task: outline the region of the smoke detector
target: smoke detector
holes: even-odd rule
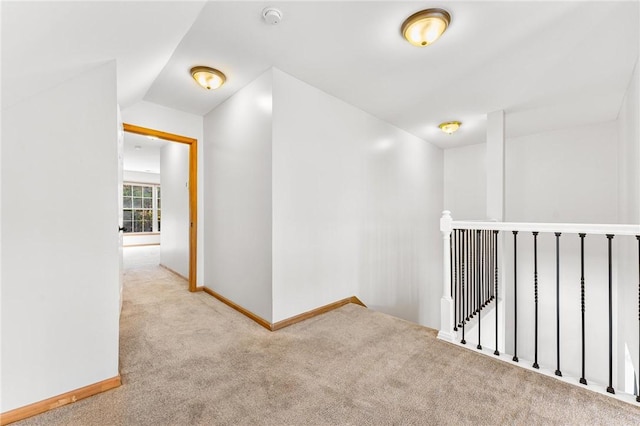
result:
[[[262,16],[266,23],[271,25],[275,25],[279,23],[281,21],[282,17],[282,12],[278,9],[271,7],[266,7],[262,12]]]

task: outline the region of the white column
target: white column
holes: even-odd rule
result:
[[[504,221],[504,150],[505,146],[504,125],[504,111],[500,110],[487,114],[487,121],[486,163],[486,179],[487,201],[486,206],[487,212],[487,219],[495,221]]]
[[[444,340],[452,341],[456,339],[456,333],[454,330],[454,309],[453,300],[451,296],[451,270],[450,247],[450,238],[452,230],[452,222],[453,220],[449,211],[443,211],[440,221],[440,227],[443,237],[443,291],[441,301],[441,321],[440,330],[437,337]]]

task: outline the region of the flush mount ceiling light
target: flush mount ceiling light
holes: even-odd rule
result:
[[[450,135],[457,131],[461,125],[462,123],[458,121],[452,121],[448,122],[445,122],[441,123],[438,127],[444,132]]]
[[[430,45],[434,42],[445,32],[451,21],[451,16],[446,10],[435,8],[420,11],[407,18],[402,25],[401,30],[403,37],[410,43],[415,46],[422,47]]]
[[[191,74],[194,79],[199,85],[208,90],[216,89],[223,85],[226,80],[226,76],[220,71],[216,69],[204,66],[196,66],[191,69]]]

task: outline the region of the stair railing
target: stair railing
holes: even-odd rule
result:
[[[440,339],[467,345],[467,328],[472,325],[477,333],[477,349],[482,350],[483,309],[494,309],[495,330],[493,346],[495,355],[500,355],[499,348],[505,346],[504,339],[508,339],[513,348],[512,361],[518,364],[518,319],[518,289],[522,284],[518,282],[518,238],[529,234],[533,248],[533,270],[532,283],[534,310],[533,318],[525,318],[534,322],[532,369],[539,369],[538,354],[539,317],[541,313],[539,303],[539,274],[538,235],[551,233],[555,238],[555,310],[556,356],[555,375],[561,377],[561,294],[561,270],[560,247],[562,238],[578,237],[580,244],[580,270],[581,376],[578,381],[582,385],[588,385],[585,373],[585,238],[591,237],[592,243],[605,245],[607,249],[607,281],[608,295],[608,381],[606,392],[615,394],[613,383],[613,359],[614,311],[617,307],[613,303],[614,277],[613,242],[616,237],[634,238],[637,243],[637,265],[634,264],[635,276],[620,278],[634,281],[638,286],[638,355],[640,359],[640,225],[552,223],[530,223],[454,221],[449,211],[444,211],[440,221],[440,226],[443,237],[444,268],[443,293],[441,301],[441,327],[438,335]],[[508,284],[513,292],[513,314],[510,324],[504,324],[505,307],[503,302],[503,287]],[[510,259],[504,259],[504,247],[510,241],[513,254],[513,277],[505,277],[499,269]],[[504,329],[499,328],[499,319],[502,315]],[[636,400],[640,403],[640,392],[636,391]],[[629,299],[620,303],[633,303]],[[593,236],[601,238],[597,241]]]

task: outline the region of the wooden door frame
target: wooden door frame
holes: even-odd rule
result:
[[[189,146],[189,189],[190,229],[189,274],[188,278],[189,284],[189,291],[193,292],[197,291],[196,271],[197,265],[197,143],[197,139],[192,138],[134,125],[123,122],[123,131],[140,135],[156,137],[160,139],[186,144]]]

